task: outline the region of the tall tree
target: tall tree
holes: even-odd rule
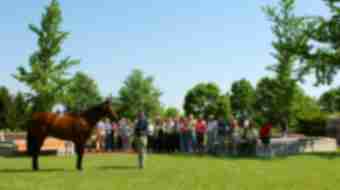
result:
[[[64,88],[69,82],[67,70],[72,66],[79,63],[79,61],[73,60],[69,57],[61,59],[59,63],[56,61],[57,57],[61,51],[61,46],[69,34],[69,33],[61,31],[60,27],[62,20],[62,15],[60,7],[57,0],[53,0],[47,8],[46,6],[46,12],[43,14],[41,23],[39,27],[35,25],[29,25],[30,30],[38,36],[38,50],[32,54],[29,60],[29,68],[19,67],[18,69],[18,73],[14,75],[16,79],[30,87],[33,92],[31,95],[33,102],[33,111],[50,111],[54,103],[60,99]]]
[[[26,97],[23,93],[19,92],[18,92],[13,99],[13,103],[12,110],[13,110],[12,115],[12,123],[14,127],[15,125],[15,129],[20,130],[24,130],[26,127],[26,122],[29,117],[31,112],[31,108],[28,101],[27,101]]]
[[[250,82],[245,79],[241,79],[243,80],[236,81],[232,83],[231,92],[231,98],[230,96],[231,105],[234,115],[240,118],[250,117],[253,114],[254,110],[253,111],[255,100],[255,91]]]
[[[258,112],[256,113],[267,119],[275,121],[280,118],[280,113],[278,113],[279,108],[278,106],[276,94],[279,89],[277,80],[269,78],[270,77],[265,77],[260,80],[257,84],[256,89],[256,93],[255,110]]]
[[[278,80],[266,77],[260,80],[257,85],[256,90],[256,101],[255,106],[256,114],[267,119],[274,121],[280,121],[282,117],[282,113],[280,110],[282,106],[279,99],[278,100],[277,95],[281,90],[278,84]],[[290,127],[297,127],[297,120],[305,118],[311,115],[319,114],[321,112],[321,108],[315,99],[306,95],[302,88],[298,87],[294,89],[294,96],[292,102],[291,114],[290,114],[288,119],[290,123]],[[273,123],[276,124],[281,124],[279,123]]]
[[[306,25],[303,17],[296,16],[294,13],[295,0],[280,0],[278,6],[266,6],[263,10],[272,23],[272,31],[276,39],[271,43],[275,51],[273,55],[277,62],[277,63],[269,68],[271,70],[275,72],[276,76],[275,80],[279,88],[275,90],[274,98],[276,98],[275,102],[278,109],[277,112],[280,112],[281,116],[278,121],[280,125],[288,126],[293,113],[293,103],[296,90],[298,87],[296,78],[293,74],[294,65],[299,57],[298,55],[290,50],[295,49],[304,49],[308,40],[305,32]]]
[[[127,78],[124,82],[123,87],[119,91],[119,99],[121,104],[120,109],[120,115],[133,119],[136,117],[139,111],[143,111],[149,116],[153,117],[158,113],[161,108],[160,100],[161,92],[154,84],[154,80],[152,76],[146,76],[142,71],[138,70],[133,70],[131,74]]]
[[[323,0],[326,4],[330,11],[330,16],[325,17],[323,16],[315,16],[305,20],[309,27],[301,32],[308,34],[309,40],[305,44],[303,48],[295,48],[291,50],[300,56],[301,62],[298,69],[300,78],[303,82],[304,77],[314,73],[316,80],[316,85],[325,84],[331,84],[334,79],[340,68],[340,9],[339,0]]]
[[[184,102],[184,109],[186,114],[192,114],[197,117],[197,116],[201,116],[206,117],[211,114],[216,115],[218,114],[227,117],[230,112],[230,105],[229,96],[222,96],[219,87],[214,83],[200,83],[195,86],[190,90],[186,94]]]
[[[10,113],[11,106],[11,96],[7,88],[5,87],[0,87],[0,129],[2,129],[9,128],[8,121],[8,117]]]
[[[100,94],[98,86],[95,80],[94,80],[86,74],[78,71],[67,86],[64,96],[65,98],[64,102],[70,111],[75,112],[79,112],[98,103],[102,101],[102,98]]]
[[[27,119],[30,112],[29,107],[29,105],[25,99],[24,95],[22,93],[18,92],[15,96],[9,93],[8,89],[5,87],[0,87],[0,129],[20,130],[25,128],[25,123]]]

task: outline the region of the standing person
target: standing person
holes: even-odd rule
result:
[[[240,127],[240,132],[239,130],[240,136],[239,151],[240,155],[247,155],[248,147],[249,144],[248,143],[247,135],[249,130],[249,125],[250,123],[248,119],[243,118],[242,121],[241,119],[242,125]]]
[[[266,157],[270,157],[272,156],[271,143],[271,132],[272,126],[271,122],[267,122],[266,124],[261,127],[260,132],[260,138],[264,148],[264,156]]]
[[[165,119],[162,119],[160,123],[159,134],[159,142],[160,152],[162,153],[166,152],[166,123]]]
[[[210,153],[214,154],[215,152],[215,144],[217,136],[217,121],[215,120],[213,115],[210,115],[208,120],[207,127],[207,145],[208,153]]]
[[[118,139],[119,127],[119,123],[115,122],[112,122],[112,130],[113,136],[112,134],[113,138],[113,149],[114,151],[118,149]]]
[[[229,129],[228,123],[225,120],[223,116],[220,116],[217,123],[217,148],[216,152],[218,155],[225,154],[226,150],[226,146],[225,142],[227,133]]]
[[[166,152],[168,153],[172,153],[173,151],[173,123],[171,118],[167,118],[165,124],[165,138]]]
[[[188,127],[188,122],[186,118],[182,117],[180,120],[180,134],[181,148],[181,152],[189,153],[187,152],[191,151],[189,149],[189,140],[191,136],[191,134]]]
[[[106,118],[104,123],[105,127],[105,150],[109,152],[112,152],[113,148],[113,134],[112,125],[110,119]]]
[[[148,143],[147,150],[150,152],[154,151],[154,129],[155,131],[154,123],[151,121],[149,121],[148,134],[147,133]]]
[[[244,134],[246,142],[246,149],[245,151],[246,155],[254,156],[256,155],[257,141],[258,137],[258,133],[255,127],[255,123],[252,121],[250,121],[248,126],[249,127],[245,128]]]
[[[146,152],[147,146],[147,141],[148,125],[149,125],[144,113],[145,112],[140,112],[139,117],[136,124],[135,128],[136,146],[138,154],[138,164],[140,169],[143,169],[145,165],[144,164],[147,151]]]
[[[232,149],[231,151],[233,156],[237,156],[239,153],[239,147],[241,140],[241,130],[236,119],[232,119],[231,128],[231,149]]]
[[[174,153],[176,149],[176,144],[175,133],[176,131],[175,126],[175,122],[173,118],[170,118],[169,121],[168,125],[169,129],[168,127],[169,133],[169,147],[170,153]]]
[[[101,152],[104,148],[105,142],[104,144],[105,130],[105,125],[103,121],[101,120],[97,123],[96,128],[96,150],[97,152]]]
[[[281,128],[282,138],[286,138],[288,135],[288,120],[287,119],[283,119],[283,122],[281,124]]]
[[[0,142],[6,141],[5,140],[5,135],[3,131],[0,131]]]
[[[169,135],[169,119],[167,118],[165,118],[163,125],[163,144],[162,142],[163,146],[164,152],[169,153],[170,151]]]
[[[162,125],[160,117],[159,119],[158,117],[155,121],[154,137],[154,150],[155,152],[160,153],[161,151],[161,132],[162,128],[161,124]]]
[[[175,151],[179,152],[181,150],[180,146],[181,148],[180,143],[181,143],[180,136],[180,131],[181,125],[180,118],[178,117],[176,117],[174,123],[174,147]]]
[[[130,142],[129,138],[131,133],[131,131],[128,120],[125,118],[123,118],[120,125],[120,133],[122,148],[123,151],[128,151],[130,147]]]
[[[196,123],[195,128],[196,132],[197,144],[197,152],[201,154],[203,154],[205,149],[205,145],[204,144],[205,140],[205,136],[207,128],[206,123],[202,116],[201,115]]]
[[[197,144],[196,138],[195,125],[196,122],[194,118],[193,114],[190,114],[188,119],[187,126],[190,134],[189,143],[189,152],[196,152],[196,148]]]

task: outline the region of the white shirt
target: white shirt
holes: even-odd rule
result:
[[[149,135],[153,135],[154,131],[154,125],[150,123],[148,127],[148,131]]]
[[[125,137],[130,136],[131,130],[129,126],[127,125],[122,125],[121,127],[120,125],[120,129],[119,132],[120,130],[120,135]]]
[[[98,122],[96,127],[99,129],[105,129],[105,123],[101,121],[99,122]]]
[[[211,121],[208,121],[207,126],[208,130],[207,128],[208,131],[212,131],[216,129],[217,129],[217,121],[215,120]]]
[[[110,122],[105,122],[104,125],[105,131],[109,132],[108,133],[112,132],[112,126]]]
[[[105,135],[105,123],[101,121],[97,123],[97,126],[96,126],[100,133],[100,135]]]

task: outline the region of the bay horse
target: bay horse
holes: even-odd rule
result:
[[[55,113],[47,112],[39,112],[33,113],[32,117],[29,121],[28,124],[26,141],[28,154],[32,157],[32,170],[39,170],[38,157],[42,146],[46,137],[50,136],[64,140],[72,141],[75,145],[75,150],[77,157],[76,167],[78,170],[82,170],[82,160],[84,152],[85,145],[98,121],[104,117],[116,117],[116,115],[113,111],[111,107],[111,101],[106,101],[93,107],[78,114],[72,113],[66,113],[62,115],[59,115]]]

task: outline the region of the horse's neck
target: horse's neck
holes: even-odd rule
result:
[[[94,111],[96,110],[90,110],[86,111],[80,114],[80,116],[86,120],[90,125],[93,128],[98,122],[102,117],[102,115],[101,115],[97,112]]]

